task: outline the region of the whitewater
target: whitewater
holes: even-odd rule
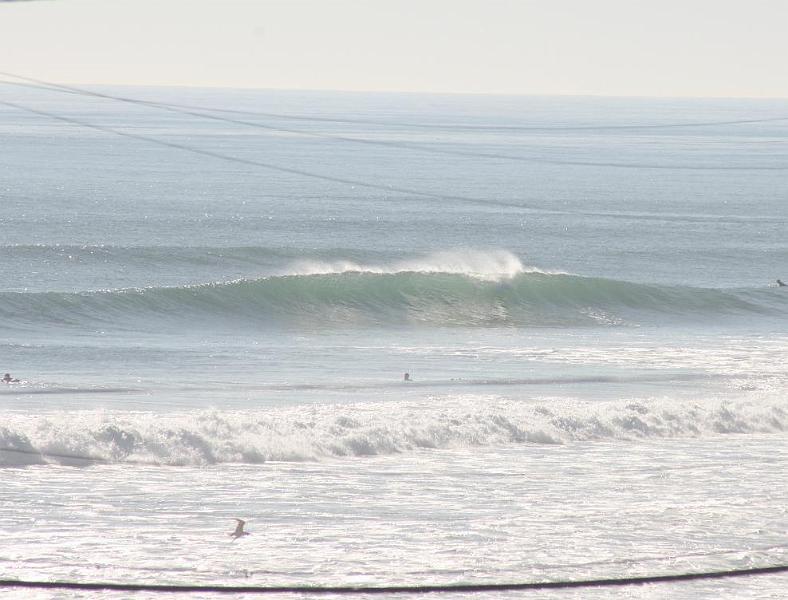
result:
[[[0,387],[0,579],[213,585],[416,585],[523,582],[656,575],[769,566],[788,562],[788,489],[784,477],[788,448],[788,294],[774,282],[787,277],[788,103],[776,100],[701,100],[444,96],[104,87],[101,92],[156,102],[240,111],[246,124],[48,90],[0,88],[0,116],[0,371],[20,380]],[[788,582],[784,574],[742,579],[671,583],[624,589],[542,591],[537,598],[781,598]],[[3,590],[0,598],[83,597],[78,594]],[[250,535],[231,542],[234,518],[245,519]]]

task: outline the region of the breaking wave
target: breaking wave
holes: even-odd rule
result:
[[[778,433],[788,428],[788,406],[784,400],[731,401],[713,400],[693,402],[665,399],[635,400],[593,404],[579,401],[558,400],[527,403],[487,396],[466,396],[453,398],[433,397],[427,403],[409,402],[293,407],[270,410],[208,411],[169,414],[136,412],[72,412],[33,416],[12,413],[5,415],[0,430],[0,466],[19,466],[49,463],[82,466],[99,463],[136,463],[178,465],[201,465],[223,463],[261,463],[267,461],[306,461],[333,458],[384,455],[432,449],[467,448],[521,444],[554,444],[599,440],[629,440],[704,436],[737,433]]]
[[[643,284],[525,268],[517,257],[505,251],[491,252],[442,253],[378,266],[343,260],[295,262],[286,274],[226,282],[174,287],[153,287],[72,293],[54,292],[0,292],[0,319],[18,326],[59,325],[85,327],[107,326],[136,327],[148,322],[195,326],[230,322],[276,326],[348,326],[393,325],[550,327],[633,324],[664,316],[713,317],[725,314],[786,314],[786,295],[775,289],[725,290]]]

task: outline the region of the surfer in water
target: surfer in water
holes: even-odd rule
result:
[[[2,379],[3,382],[7,384],[12,383],[19,382],[19,380],[14,378],[9,374],[11,373],[5,373],[4,377]]]
[[[403,380],[407,382],[410,381],[411,381],[410,374],[407,372],[405,372],[403,378]]]
[[[783,282],[779,279],[777,279],[776,282],[779,288],[780,287],[784,287],[788,286],[788,284],[787,284]]]

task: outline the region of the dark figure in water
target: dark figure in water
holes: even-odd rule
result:
[[[8,373],[6,373],[2,379],[3,382],[7,384],[10,383],[15,382],[19,382],[19,380],[17,379],[12,378],[12,376]]]
[[[404,373],[404,381],[411,381],[409,373],[405,372],[407,373]]]
[[[787,284],[783,282],[779,279],[776,279],[778,280],[776,281],[779,287],[784,287],[788,286],[788,284]]]

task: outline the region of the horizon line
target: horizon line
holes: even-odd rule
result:
[[[358,94],[444,96],[481,96],[502,97],[559,98],[640,99],[681,100],[741,100],[788,101],[788,96],[724,95],[706,95],[676,94],[652,95],[635,93],[629,94],[551,92],[518,92],[496,91],[485,92],[471,91],[444,91],[381,89],[354,89],[311,87],[265,87],[261,86],[194,84],[164,83],[129,83],[107,82],[101,83],[58,79],[57,83],[82,86],[110,87],[169,88],[240,91]]]

